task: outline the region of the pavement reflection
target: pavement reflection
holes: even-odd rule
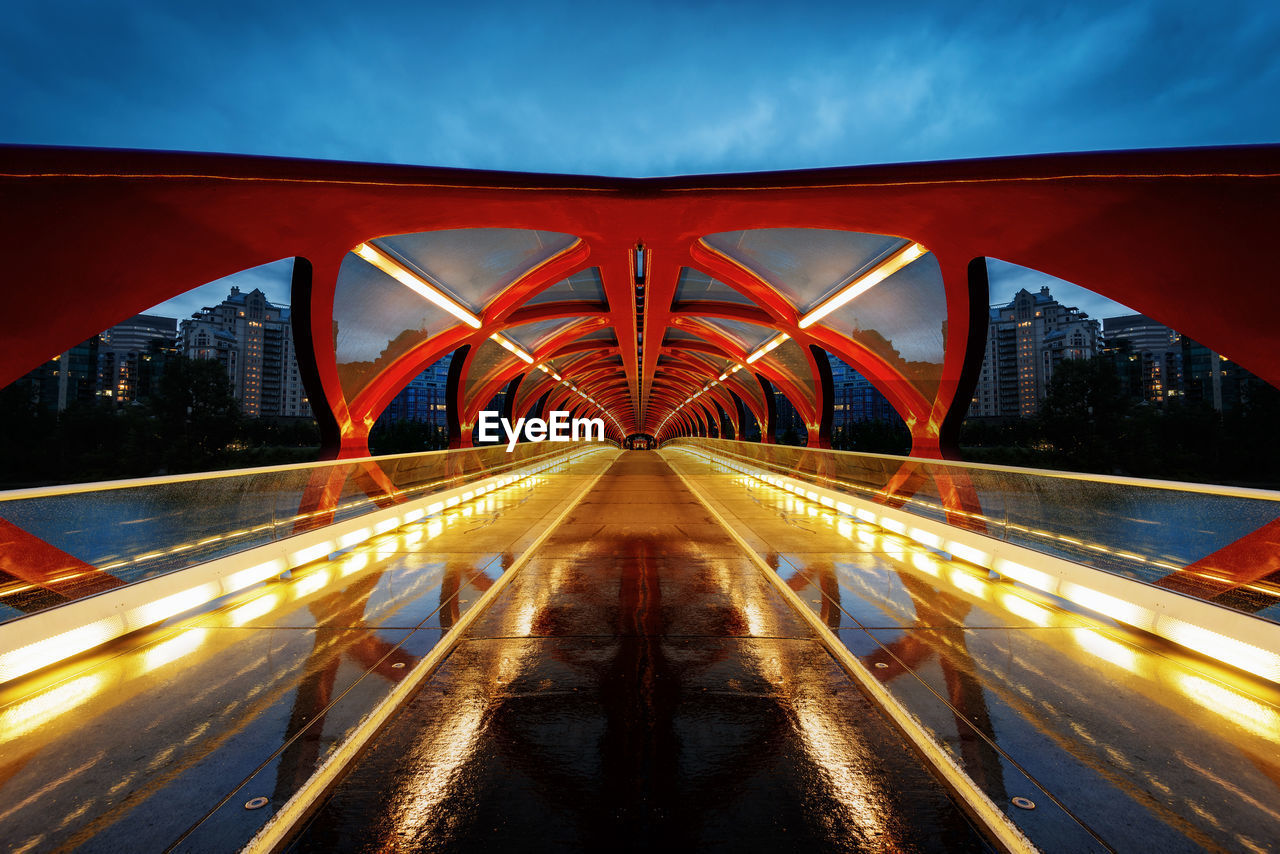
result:
[[[202,825],[231,793],[261,770],[271,769],[272,783],[262,794],[278,804],[291,795],[363,716],[432,649],[436,642],[506,569],[520,549],[546,526],[583,478],[548,472],[535,479],[494,492],[386,534],[217,603],[206,613],[177,617],[156,628],[122,638],[93,653],[0,688],[0,835],[7,850],[164,850]],[[238,825],[208,841],[198,832],[183,845],[194,851],[238,848],[270,812],[248,813],[235,803]]]
[[[806,625],[653,453],[626,453],[469,630],[464,641],[337,790],[292,848],[296,851],[500,850],[987,850],[960,810],[858,691]]]
[[[1267,850],[1280,835],[1280,693],[1276,687],[1019,585],[896,534],[840,515],[814,502],[710,464],[672,454],[674,465],[691,475],[701,491],[891,693],[919,719],[995,802],[1007,804],[1027,783],[1058,803],[1087,829],[1094,843],[1120,850]],[[1008,813],[1036,840],[1053,849],[1053,836],[1035,834],[1034,817],[1009,808]]]

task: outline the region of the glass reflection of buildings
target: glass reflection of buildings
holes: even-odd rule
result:
[[[1220,412],[1232,412],[1247,401],[1262,381],[1249,371],[1192,339],[1142,314],[1103,319],[1105,342],[1103,354],[1113,362],[1127,395],[1134,400],[1155,404],[1162,404],[1181,398],[1189,402],[1203,402]]]
[[[449,367],[452,353],[437,361],[419,374],[391,400],[380,419],[394,422],[405,421],[420,422],[444,431],[447,427],[447,384]]]
[[[164,358],[175,352],[174,343],[177,331],[177,322],[174,318],[141,314],[114,326],[102,333],[98,356],[98,389],[101,396],[123,403],[135,401],[148,397],[161,371]]]
[[[877,390],[867,378],[832,353],[827,353],[832,375],[833,392],[832,409],[832,427],[833,437],[839,446],[839,440],[852,425],[868,422],[900,423],[901,418],[886,397]],[[775,389],[774,393],[775,401],[774,432],[778,443],[803,445],[807,437],[806,428],[802,419],[786,396]]]

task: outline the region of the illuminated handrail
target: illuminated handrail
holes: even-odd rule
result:
[[[14,577],[0,583],[0,624],[124,584],[130,584],[291,537],[303,530],[361,516],[382,507],[526,468],[533,462],[563,454],[567,446],[522,443],[509,454],[504,446],[498,446],[83,484],[74,484],[0,492],[0,524],[8,535],[0,553]]]
[[[1011,467],[709,439],[677,439],[666,446],[709,449],[775,473],[790,476],[928,518],[943,521],[1034,550],[1206,600],[1273,621],[1280,621],[1280,584],[1266,578],[1265,565],[1254,565],[1246,555],[1249,538],[1280,523],[1280,491]]]

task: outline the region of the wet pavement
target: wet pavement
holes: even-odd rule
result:
[[[128,636],[44,672],[0,687],[0,851],[237,851],[439,641],[610,462],[617,451],[608,450],[562,466],[406,526],[209,607]],[[265,796],[266,807],[246,811],[244,803]]]
[[[989,848],[949,795],[837,664],[818,637],[655,453],[625,452],[477,620],[423,689],[391,722],[294,842],[291,851],[985,851]]]
[[[912,713],[986,794],[1044,851],[1280,851],[1280,690],[1273,684],[1188,653],[1161,640],[1075,608],[879,528],[834,513],[826,507],[678,450],[661,453],[788,585],[902,706]],[[1029,811],[1013,806],[1014,797],[1027,797],[1037,806]]]
[[[416,522],[245,592],[0,688],[0,848],[10,851],[237,851],[402,682],[469,619],[461,641],[338,786],[293,844],[294,851],[644,850],[893,851],[987,850],[965,816],[758,566],[761,560],[1042,851],[1280,851],[1280,690],[861,522],[680,451],[618,453],[610,450]],[[522,570],[506,571],[546,533]],[[756,557],[726,533],[718,514]]]

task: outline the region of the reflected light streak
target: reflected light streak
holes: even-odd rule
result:
[[[453,798],[452,782],[457,772],[474,756],[485,718],[485,707],[474,700],[463,705],[462,712],[449,719],[428,743],[419,745],[407,759],[418,769],[390,798],[395,825],[394,836],[401,840],[421,838],[422,830],[432,823],[441,821],[442,806]]]
[[[934,556],[924,553],[918,553],[912,556],[911,563],[915,568],[937,578],[940,577],[940,568],[939,563]]]
[[[146,649],[143,654],[142,667],[143,672],[151,672],[195,651],[208,638],[208,630],[204,628],[193,628],[181,632],[175,636]]]
[[[13,705],[0,713],[0,740],[10,741],[28,734],[84,703],[100,691],[103,686],[104,678],[102,674],[90,674],[51,688]]]
[[[331,581],[331,573],[327,570],[319,570],[296,581],[294,585],[294,592],[295,598],[301,598],[323,589]]]
[[[953,568],[948,571],[949,580],[957,588],[977,598],[986,600],[990,583],[974,576],[963,570]]]
[[[1259,736],[1273,741],[1280,740],[1280,714],[1275,707],[1264,704],[1242,693],[1220,684],[1189,673],[1177,673],[1176,678],[1179,689],[1188,697],[1203,707],[1228,719],[1242,728]]]
[[[1134,674],[1139,674],[1141,670],[1136,652],[1128,646],[1088,628],[1077,628],[1072,630],[1073,636],[1078,644],[1088,652]]]
[[[1054,623],[1053,615],[1051,611],[1020,596],[1007,591],[1002,591],[999,596],[1000,604],[1010,612],[1042,627],[1048,627]]]
[[[258,597],[246,603],[235,608],[228,613],[227,618],[231,625],[238,627],[242,626],[251,621],[264,616],[280,604],[281,598],[277,593],[270,593]]]

